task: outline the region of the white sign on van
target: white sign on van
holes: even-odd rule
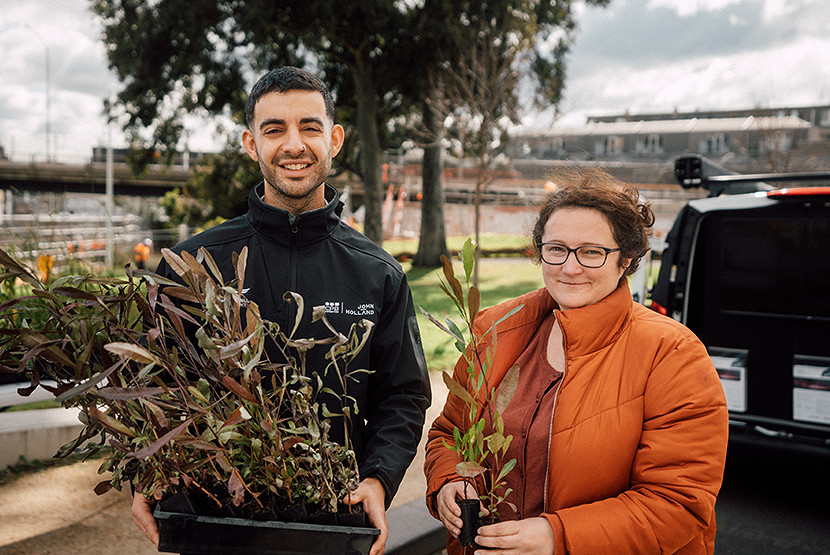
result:
[[[726,398],[728,410],[734,412],[747,412],[747,379],[746,368],[747,350],[708,347],[710,358],[718,373]]]
[[[830,359],[795,355],[793,362],[793,420],[830,424]]]

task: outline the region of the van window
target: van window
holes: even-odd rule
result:
[[[745,312],[756,312],[793,316],[830,318],[830,297],[827,292],[830,269],[830,218],[805,216],[784,218],[723,216],[721,232],[721,309]]]

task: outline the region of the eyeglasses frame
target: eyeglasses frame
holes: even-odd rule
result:
[[[573,253],[578,264],[585,268],[592,269],[597,269],[602,267],[606,264],[609,253],[621,251],[621,248],[609,248],[600,246],[586,245],[574,248],[571,248],[559,242],[553,241],[536,244],[539,251],[540,260],[546,264],[555,266],[564,265],[567,261],[571,253]],[[595,248],[605,252],[605,257],[602,263],[598,266],[588,266],[581,262],[577,254],[577,250],[586,247]],[[567,251],[565,259],[559,263],[554,263],[546,261],[542,254],[542,247],[545,245],[550,245],[552,244],[559,245]]]

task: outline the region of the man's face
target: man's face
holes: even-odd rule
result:
[[[325,206],[324,188],[321,186],[330,173],[332,158],[338,154],[343,143],[344,133],[342,126],[333,124],[326,114],[325,103],[321,93],[307,90],[291,90],[283,93],[271,92],[264,95],[256,102],[252,128],[243,132],[243,145],[251,158],[258,162],[265,181],[264,202],[296,214]]]

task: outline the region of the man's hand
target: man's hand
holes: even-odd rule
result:
[[[370,523],[380,530],[380,534],[373,543],[369,555],[382,555],[385,549],[385,545],[389,535],[388,525],[385,508],[385,500],[386,492],[381,482],[375,478],[369,477],[360,482],[357,488],[342,501],[350,506],[362,502]]]
[[[463,480],[445,484],[438,493],[436,501],[436,507],[441,521],[450,533],[457,538],[462,527],[461,510],[457,503],[457,499],[478,499],[478,495],[474,487],[469,485],[465,488]],[[489,514],[486,508],[482,507],[482,512],[484,516]]]
[[[552,555],[554,551],[554,534],[549,522],[543,516],[515,521],[507,521],[486,526],[480,528],[475,541],[479,546],[491,549],[486,551],[476,551],[477,555],[491,554],[500,555]]]
[[[152,514],[151,505],[149,501],[140,493],[134,494],[131,512],[133,516],[135,525],[139,528],[152,543],[158,548],[159,540],[159,534],[156,522]]]

